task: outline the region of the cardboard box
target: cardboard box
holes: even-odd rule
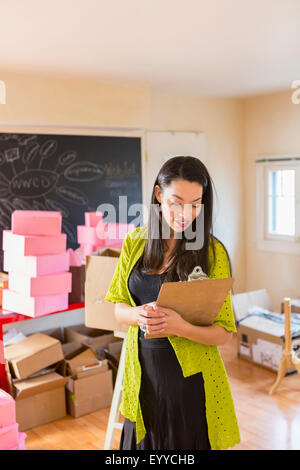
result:
[[[19,425],[19,430],[22,431],[60,419],[66,415],[66,400],[65,385],[68,381],[70,377],[64,377],[54,372],[44,375],[14,383],[13,387],[16,403],[16,418]]]
[[[109,353],[118,357],[120,357],[122,347],[123,343],[123,340],[119,338],[115,338],[115,341],[112,342],[108,344],[108,351]]]
[[[67,367],[67,374],[74,379],[79,378],[97,373],[101,373],[106,370],[108,370],[108,365],[107,360],[103,361],[99,361],[95,353],[92,349],[87,347],[87,348],[79,353],[72,354],[73,357],[69,359],[65,359]]]
[[[64,327],[59,327],[57,328],[53,328],[41,331],[39,332],[41,333],[48,336],[52,337],[59,340],[62,343],[64,343]],[[63,347],[63,344],[62,345]]]
[[[55,211],[23,210],[14,210],[11,216],[11,222],[12,232],[16,234],[29,235],[34,235],[53,236],[57,235],[61,232],[62,220],[62,216],[59,211]]]
[[[114,387],[116,379],[119,365],[120,355],[121,354],[113,354],[108,351],[108,349],[100,349],[98,350],[97,351],[97,357],[103,360],[107,359],[108,364],[112,371],[113,385]]]
[[[3,230],[2,250],[9,251],[21,256],[34,256],[43,255],[58,254],[66,251],[67,241],[67,235],[64,233],[54,236],[36,236],[15,234],[10,230]]]
[[[69,414],[76,418],[86,414],[88,414],[102,408],[110,407],[113,395],[112,370],[110,369],[101,373],[97,373],[89,376],[74,380],[70,379],[66,385],[67,391],[67,409]]]
[[[85,212],[85,226],[96,227],[100,221],[101,224],[103,220],[103,213],[99,211],[100,212]]]
[[[113,341],[114,333],[103,330],[94,328],[90,328],[82,324],[78,325],[75,325],[64,328],[65,342],[71,342],[75,341],[90,347],[94,349],[107,347],[109,343]]]
[[[71,292],[72,284],[72,276],[71,272],[64,272],[40,276],[34,277],[15,271],[11,271],[9,274],[9,287],[11,290],[30,297],[45,296],[49,296]]]
[[[104,226],[102,223],[98,223],[97,227],[92,226],[80,225],[77,226],[77,238],[79,245],[83,244],[100,245],[104,245],[104,241],[103,240],[105,236],[104,230]]]
[[[128,325],[117,322],[114,312],[115,306],[112,302],[108,302],[104,300],[118,262],[120,251],[107,248],[86,257],[85,295],[85,325],[94,328],[99,328],[103,330],[118,331],[128,332]]]
[[[3,289],[3,308],[10,311],[33,317],[39,317],[47,314],[64,310],[67,310],[68,306],[68,292],[54,295],[42,295],[34,297],[25,295],[8,289]]]
[[[30,256],[22,256],[18,254],[16,257],[14,251],[4,251],[3,256],[3,268],[5,272],[14,271],[21,272],[33,277],[38,276],[52,274],[62,272],[69,271],[69,254],[67,251],[57,254],[46,255]]]
[[[278,371],[278,369],[284,346],[284,315],[267,309],[266,306],[270,306],[270,301],[267,292],[264,290],[254,291],[236,295],[232,297],[232,302],[237,320],[237,337],[238,357],[254,363],[272,371]],[[292,343],[293,349],[298,350],[300,334],[300,321],[296,322],[291,321]],[[294,372],[295,368],[289,368],[288,373]]]
[[[270,298],[266,289],[261,289],[259,290],[251,291],[233,295],[232,298],[232,305],[236,321],[238,321],[244,318],[248,315],[248,311],[252,308],[257,307],[270,311],[271,311],[271,302]]]
[[[15,344],[9,345],[4,348],[5,357],[13,371],[16,378],[23,379],[40,370],[65,358],[64,357],[62,347],[60,341],[56,339],[41,333],[36,333]]]
[[[65,344],[65,351],[69,351],[65,356],[65,368],[63,373],[69,377],[66,387],[67,391],[67,407],[68,413],[75,417],[94,412],[98,409],[111,405],[113,386],[112,381],[112,371],[109,367],[108,361],[105,359],[98,360],[94,350],[85,345],[74,342]]]
[[[75,342],[67,342],[62,344],[63,353],[65,358],[70,354],[77,350],[82,348],[82,344],[74,341]]]

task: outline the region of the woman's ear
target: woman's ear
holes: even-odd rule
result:
[[[160,187],[159,185],[155,185],[155,194],[156,198],[161,205],[161,192]]]

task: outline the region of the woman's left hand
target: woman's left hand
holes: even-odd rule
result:
[[[165,315],[164,320],[166,325],[163,329],[160,334],[172,335],[181,336],[184,326],[187,322],[173,309],[165,308],[157,305],[157,302],[151,302],[152,306],[146,307],[145,308],[150,311],[154,309],[156,313]]]

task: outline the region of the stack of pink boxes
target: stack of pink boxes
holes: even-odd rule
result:
[[[27,437],[26,433],[17,431],[19,426],[16,422],[16,412],[15,401],[12,396],[5,392],[4,390],[0,389],[0,450],[25,450],[25,438]]]
[[[85,256],[87,256],[91,253],[105,247],[105,237],[103,219],[103,212],[85,212],[85,225],[77,225],[77,240]]]
[[[130,229],[134,228],[134,224],[103,222],[103,214],[100,212],[85,212],[85,225],[77,226],[77,232],[78,242],[85,256],[87,256],[93,252],[106,247],[121,248],[123,240],[126,234]]]
[[[121,248],[122,246],[123,241],[126,235],[130,230],[134,228],[134,224],[118,223],[107,223],[106,227],[105,228],[105,246],[108,247],[117,248]]]
[[[15,210],[12,215],[12,225],[11,230],[3,230],[4,271],[8,272],[9,280],[9,288],[3,290],[3,309],[26,315],[32,317],[36,317],[63,310],[68,309],[68,296],[72,286],[72,276],[69,270],[69,254],[66,249],[67,234],[61,232],[62,217],[60,212],[48,211],[39,211]]]

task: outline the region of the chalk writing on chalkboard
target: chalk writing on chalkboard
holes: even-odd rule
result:
[[[141,159],[141,145],[140,138],[134,137],[68,135],[0,133],[0,219],[1,241],[2,247],[2,230],[11,228],[11,213],[16,209],[33,210],[53,210],[62,212],[62,231],[67,234],[67,247],[77,248],[77,225],[84,225],[84,211],[96,211],[98,206],[105,203],[112,204],[116,209],[117,217],[119,196],[127,196],[127,206],[142,202]],[[1,269],[3,254],[1,250]],[[129,216],[127,222],[131,222]]]

